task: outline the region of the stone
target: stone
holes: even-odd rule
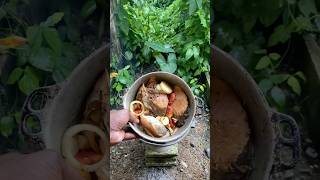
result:
[[[209,158],[210,158],[210,148],[206,148],[205,151],[206,156]]]
[[[298,170],[301,172],[299,173],[307,174],[311,174],[312,172],[310,168],[302,168]]]
[[[313,141],[309,138],[307,138],[306,137],[305,142],[311,144],[312,142]]]
[[[308,147],[305,151],[306,155],[309,157],[314,159],[318,157],[318,154],[314,148]]]
[[[176,144],[169,146],[162,147],[158,146],[148,145],[146,143],[145,148],[145,157],[170,157],[177,156],[178,154],[178,144]]]
[[[190,145],[191,147],[195,147],[195,146],[191,141]]]
[[[177,165],[177,161],[176,158],[178,154],[178,144],[176,144],[169,146],[162,147],[160,146],[155,146],[146,144],[145,147],[145,162],[146,166],[150,167],[153,166],[173,166]]]
[[[287,179],[291,179],[294,175],[294,171],[291,169],[287,170],[283,173],[284,178]]]
[[[186,168],[189,166],[183,161],[182,161],[180,162],[183,167]]]
[[[163,158],[165,157],[158,158],[160,157],[156,158],[149,157],[145,159],[145,162],[147,167],[162,166],[175,166],[177,164],[176,159],[175,157],[171,157]]]
[[[195,128],[196,126],[196,121],[194,119],[191,124],[191,128]]]

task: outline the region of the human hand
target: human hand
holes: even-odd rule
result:
[[[47,150],[45,151],[40,151],[35,153],[29,154],[10,153],[0,156],[0,179],[17,180],[25,179],[26,180],[44,180],[42,179],[51,180],[85,180],[81,177],[79,172],[66,164],[63,159],[59,155],[59,154],[53,151]]]
[[[136,135],[132,133],[129,132],[125,132],[123,129],[127,124],[129,121],[135,123],[139,123],[139,120],[133,116],[132,116],[128,110],[124,109],[122,110],[112,110],[110,113],[110,144],[113,145],[119,143],[124,140],[128,140],[136,138]]]

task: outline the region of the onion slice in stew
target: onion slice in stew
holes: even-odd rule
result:
[[[136,116],[139,116],[143,114],[144,112],[144,106],[142,102],[137,100],[133,101],[130,103],[130,112],[134,113]]]

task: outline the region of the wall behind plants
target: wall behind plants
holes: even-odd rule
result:
[[[299,49],[293,49],[296,43],[302,43],[298,40],[306,33],[319,34],[320,30],[320,16],[314,0],[271,0],[267,1],[263,0],[225,0],[215,2],[215,9],[216,19],[214,29],[215,34],[214,43],[218,46],[231,54],[249,71],[264,93],[270,105],[279,111],[295,113],[302,116],[301,109],[301,104],[304,100],[303,89],[306,79],[301,69],[291,66],[296,59],[287,55],[293,51],[299,51]]]
[[[111,91],[113,95],[111,99],[111,105],[116,106],[121,102],[121,95],[126,88],[134,81],[133,76],[146,73],[146,69],[153,71],[159,70],[176,74],[185,80],[190,86],[196,96],[205,97],[209,88],[209,75],[210,67],[209,63],[210,55],[210,4],[209,0],[190,0],[186,1],[180,0],[163,1],[157,0],[119,0],[114,2],[115,6],[114,12],[117,31],[117,36],[120,40],[121,50],[121,54],[113,54],[111,66]]]

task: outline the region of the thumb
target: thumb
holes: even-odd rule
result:
[[[110,111],[110,129],[113,130],[120,130],[124,127],[125,127],[129,120],[129,111],[125,109],[121,110],[114,110]]]

